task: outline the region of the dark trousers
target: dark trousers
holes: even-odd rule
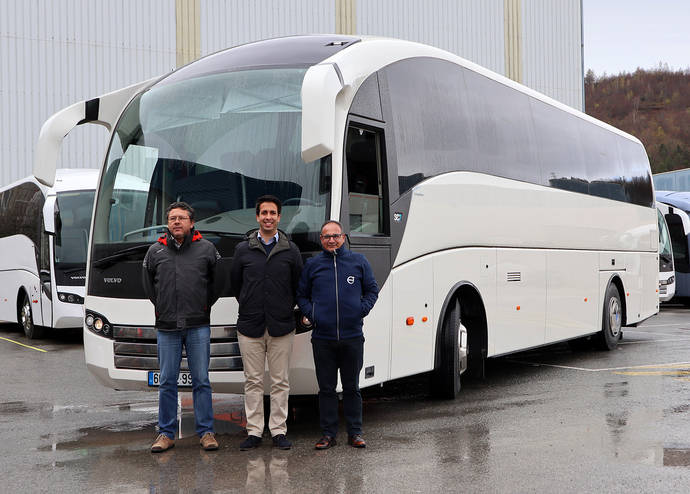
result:
[[[320,425],[324,435],[336,437],[338,426],[338,399],[336,391],[338,370],[340,370],[340,375],[343,388],[343,405],[348,435],[362,434],[362,401],[359,386],[359,376],[363,363],[364,337],[359,337],[340,341],[312,338],[312,343],[316,374],[319,387],[319,399]]]

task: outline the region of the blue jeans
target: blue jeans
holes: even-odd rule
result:
[[[362,434],[362,400],[359,385],[359,376],[363,363],[364,336],[340,341],[312,338],[312,344],[316,375],[319,387],[318,397],[319,401],[320,425],[324,435],[336,437],[338,428],[338,397],[336,391],[338,370],[340,374],[343,391],[343,406],[348,435]]]
[[[157,331],[157,338],[158,358],[160,370],[159,405],[159,433],[164,434],[174,440],[177,428],[178,389],[177,384],[182,356],[182,348],[185,347],[188,366],[192,376],[194,413],[196,426],[196,432],[200,437],[207,432],[213,432],[212,392],[208,372],[210,357],[210,326],[173,331]]]

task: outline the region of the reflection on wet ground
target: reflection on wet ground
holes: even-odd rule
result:
[[[288,436],[296,446],[290,451],[274,451],[268,435],[259,449],[241,453],[237,447],[244,437],[245,420],[242,395],[215,395],[214,407],[220,450],[212,453],[201,450],[195,432],[190,392],[180,395],[179,437],[173,450],[155,456],[148,451],[156,433],[158,399],[155,393],[111,392],[91,381],[82,364],[71,366],[52,386],[30,394],[32,400],[6,386],[0,408],[0,466],[10,473],[4,477],[7,493],[25,489],[29,477],[34,491],[131,492],[456,492],[463,489],[475,492],[685,492],[690,482],[690,427],[687,382],[677,378],[690,367],[690,340],[667,342],[668,334],[655,346],[631,345],[613,352],[572,352],[565,344],[489,362],[486,380],[464,380],[461,396],[452,402],[431,399],[426,375],[397,381],[363,391],[366,450],[350,449],[341,430],[336,448],[323,452],[312,449],[320,434],[316,399],[291,400]],[[33,363],[17,357],[13,384],[24,378],[29,393],[44,380],[45,374],[31,374]],[[627,336],[629,343],[653,340],[655,334],[642,328],[637,339]],[[75,386],[58,389],[62,382],[75,382],[87,389],[83,392]],[[58,369],[63,360],[55,356],[51,369]],[[84,357],[71,348],[72,361]],[[40,354],[43,363],[52,356]]]

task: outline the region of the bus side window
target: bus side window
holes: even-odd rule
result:
[[[350,230],[357,233],[372,234],[385,234],[384,213],[384,191],[381,151],[380,147],[382,140],[379,133],[350,125],[347,133],[346,152]]]

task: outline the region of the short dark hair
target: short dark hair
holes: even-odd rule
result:
[[[343,227],[341,223],[339,221],[330,219],[332,220],[327,220],[327,221],[323,223],[320,229],[320,232],[324,230],[322,229],[327,225],[332,223],[338,225],[341,231],[342,234],[343,230]]]
[[[263,195],[257,198],[255,207],[256,209],[256,215],[258,216],[260,212],[260,205],[263,203],[268,202],[272,203],[276,205],[278,214],[281,214],[282,204],[280,200],[276,196],[270,195]]]
[[[194,210],[187,202],[177,201],[179,202],[174,202],[169,205],[166,209],[166,222],[169,215],[169,212],[173,209],[182,209],[187,211],[191,220],[194,221]]]

